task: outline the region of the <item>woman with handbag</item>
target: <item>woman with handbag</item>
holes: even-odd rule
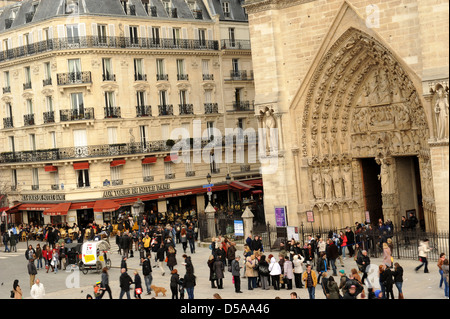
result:
[[[19,280],[15,279],[13,285],[13,290],[10,292],[15,294],[14,295],[13,298],[16,299],[23,299],[22,295],[22,291],[20,286],[19,285]]]
[[[264,290],[269,290],[269,276],[270,274],[269,269],[269,265],[267,261],[266,260],[266,256],[264,255],[262,255],[258,264],[258,272],[260,277],[261,287]]]
[[[246,264],[246,268],[245,272],[246,276],[248,279],[248,290],[252,290],[257,287],[256,286],[256,279],[258,275],[258,273],[256,269],[256,259],[253,254],[252,256],[248,257],[247,256]]]
[[[134,285],[135,283],[134,295],[136,299],[143,299],[141,298],[142,292],[142,283],[141,278],[137,270],[135,270],[134,273]]]

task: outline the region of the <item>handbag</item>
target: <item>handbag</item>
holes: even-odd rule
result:
[[[135,288],[135,292],[137,296],[138,295],[142,294],[142,288]]]
[[[166,257],[165,260],[166,264],[168,261],[168,257]]]

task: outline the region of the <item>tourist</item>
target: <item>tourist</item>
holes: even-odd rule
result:
[[[167,265],[170,271],[172,271],[177,264],[176,255],[176,249],[171,245],[169,245],[167,249],[166,256]]]
[[[305,286],[308,290],[309,298],[311,299],[315,299],[315,288],[317,284],[317,276],[315,272],[311,269],[312,265],[307,265],[306,267],[306,271],[304,272],[302,276],[302,280],[305,282]]]
[[[446,257],[445,253],[441,253],[439,257],[439,259],[437,265],[439,272],[440,275],[439,288],[442,288],[442,284],[444,283],[444,279],[443,272],[442,268],[443,262],[446,258]]]
[[[431,249],[429,246],[429,240],[427,239],[422,240],[424,241],[420,241],[419,248],[418,247],[419,253],[419,258],[421,262],[421,265],[417,266],[415,269],[416,272],[418,272],[421,267],[424,266],[424,273],[428,273],[428,262],[427,257],[428,259],[428,254]]]
[[[23,299],[21,287],[19,285],[19,280],[15,279],[13,283],[13,289],[12,291],[14,300],[15,299]]]
[[[186,273],[183,279],[183,286],[182,288],[186,289],[188,295],[188,299],[194,299],[194,288],[196,285],[196,278],[192,271],[186,271]]]
[[[127,297],[127,299],[131,299],[130,296],[130,287],[133,282],[132,278],[130,277],[125,268],[121,268],[121,275],[119,279],[120,287],[121,288],[120,292],[119,299],[123,299],[122,298],[125,293]]]
[[[37,270],[42,269],[43,269],[42,258],[43,260],[42,249],[39,243],[36,246],[36,258],[37,264],[36,266]]]
[[[31,288],[30,293],[31,297],[34,299],[43,299],[45,295],[45,290],[44,286],[40,281],[39,279],[36,279],[35,282]]]
[[[215,258],[215,260],[212,267],[214,272],[217,279],[217,288],[219,289],[223,289],[224,270],[224,265],[222,261],[218,258]]]
[[[394,283],[397,288],[399,294],[398,299],[404,299],[402,288],[403,280],[403,269],[397,262],[395,263],[394,264],[394,271],[392,272]]]
[[[172,293],[172,299],[178,299],[178,286],[180,283],[180,278],[177,269],[172,269],[171,272],[170,284],[170,288]]]
[[[99,297],[99,299],[102,299],[106,291],[107,292],[108,292],[110,299],[114,299],[112,297],[112,292],[109,285],[109,276],[108,269],[107,267],[103,267],[101,277],[101,284],[100,286],[102,291]]]
[[[141,278],[137,270],[135,270],[134,273],[134,286],[135,284],[134,295],[135,299],[143,299],[141,298],[142,292],[142,283]]]
[[[239,262],[240,262],[240,256],[238,255],[236,255],[234,260],[232,261],[231,266],[231,271],[232,273],[235,290],[236,293],[242,293],[241,288],[240,271],[242,267]]]
[[[303,264],[304,258],[302,255],[298,254],[299,255],[294,255],[293,260],[294,273],[294,277],[295,287],[298,288],[303,288],[302,280],[301,277],[303,273]]]
[[[152,276],[152,269],[150,260],[147,255],[146,257],[141,258],[142,269],[143,277],[144,275],[144,280],[146,287],[147,293],[148,295],[151,294],[151,290]]]
[[[329,276],[327,285],[328,291],[328,299],[339,299],[341,298],[339,288],[336,282],[335,281],[333,276]]]
[[[28,268],[28,273],[30,277],[30,290],[33,285],[35,281],[35,277],[37,274],[37,269],[34,263],[34,259],[32,258],[31,257],[28,261],[27,270]]]
[[[283,281],[286,282],[287,286],[287,290],[291,290],[292,288],[292,281],[294,277],[293,268],[293,263],[290,261],[289,256],[284,256],[285,260],[283,266],[283,270],[284,276]]]
[[[257,265],[255,255],[253,255],[246,258],[246,267],[245,274],[248,279],[248,290],[252,290],[257,287],[256,286],[256,279],[258,275],[256,268]]]
[[[272,255],[269,255],[270,261],[269,268],[272,284],[275,290],[280,290],[280,282],[281,268],[279,264],[276,260]]]
[[[269,264],[266,259],[266,255],[262,255],[258,263],[258,272],[261,284],[261,288],[264,290],[268,290],[270,289],[269,284],[269,279],[270,273],[269,268]]]
[[[442,267],[444,280],[444,293],[445,297],[449,298],[449,263],[448,259],[444,259]]]

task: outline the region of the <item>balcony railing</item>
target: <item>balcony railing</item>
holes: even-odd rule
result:
[[[23,83],[23,89],[25,90],[33,88],[32,87],[32,83],[30,82],[26,82],[28,83]]]
[[[230,79],[227,80],[238,81],[249,81],[253,80],[253,71],[248,72],[245,70],[237,71],[234,70],[230,71]]]
[[[218,113],[218,103],[204,103],[205,113],[206,114],[214,114]]]
[[[30,126],[35,125],[35,119],[34,114],[25,114],[24,117],[24,126]]]
[[[94,118],[94,108],[83,108],[85,107],[77,109],[72,109],[60,110],[60,121],[63,122],[68,121],[89,120],[93,120]]]
[[[52,79],[50,78],[46,79],[44,79],[43,82],[43,86],[53,85],[52,84]]]
[[[10,93],[11,93],[11,87],[9,86],[7,87],[3,87],[3,94]]]
[[[254,103],[249,101],[234,101],[233,104],[233,111],[254,111]]]
[[[158,105],[159,113],[160,117],[161,116],[173,115],[173,105],[169,104],[167,105]]]
[[[186,171],[185,176],[188,177],[194,177],[195,175],[195,171]]]
[[[169,174],[165,174],[165,179],[175,179],[175,174],[173,173]]]
[[[151,106],[149,105],[144,105],[140,106],[136,106],[136,116],[139,117],[145,117],[152,116]]]
[[[147,75],[145,74],[135,74],[134,77],[135,81],[147,81]]]
[[[89,71],[85,71],[81,72],[77,72],[61,73],[57,74],[57,84],[60,85],[64,85],[83,84],[92,83],[91,76],[91,72]]]
[[[13,118],[11,117],[5,117],[7,118],[3,118],[3,124],[4,128],[11,128],[15,127],[13,125]]]
[[[102,74],[103,81],[116,81],[116,76],[115,74],[105,73],[107,74]]]
[[[250,40],[234,40],[225,39],[221,40],[221,49],[234,49],[245,50],[249,50],[251,49],[251,45]]]
[[[214,75],[212,74],[203,74],[203,81],[213,81],[214,79]]]
[[[177,74],[177,80],[180,81],[188,81],[189,79],[189,78],[188,74]]]
[[[157,81],[168,81],[168,74],[156,74]]]
[[[150,182],[154,181],[154,176],[144,176],[143,178],[143,182]]]
[[[188,115],[193,114],[193,104],[179,104],[179,114],[182,115]]]
[[[182,39],[175,41],[171,38],[161,38],[156,41],[150,38],[134,38],[115,36],[110,37],[100,36],[82,36],[71,38],[65,38],[46,40],[6,50],[0,52],[0,62],[11,59],[19,58],[51,51],[58,51],[77,48],[96,48],[100,47],[115,48],[160,49],[198,50],[219,50],[219,42],[215,40],[206,40]],[[235,48],[244,48],[238,45],[241,41],[235,41]]]
[[[115,179],[117,180],[112,180],[111,183],[112,186],[116,186],[123,185],[123,179]]]
[[[105,118],[120,118],[121,116],[121,108],[116,106],[114,107],[104,107],[104,110]]]
[[[50,123],[54,123],[55,121],[55,116],[54,111],[47,111],[49,112],[44,112],[43,115],[44,122],[45,124]]]

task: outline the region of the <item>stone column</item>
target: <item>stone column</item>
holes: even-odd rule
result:
[[[432,177],[432,184],[434,192],[434,200],[436,212],[436,217],[437,231],[449,231],[449,139],[445,140],[433,142],[429,142],[430,148],[430,154]]]
[[[215,214],[215,209],[211,204],[210,201],[205,209],[205,212],[207,220],[207,224],[208,234],[209,238],[216,237],[216,233]]]
[[[244,236],[248,236],[248,235],[253,233],[253,221],[254,215],[251,211],[249,207],[247,206],[242,216],[244,227]]]
[[[397,199],[397,195],[395,192],[395,183],[394,176],[396,176],[395,171],[395,161],[391,158],[380,158],[382,159],[377,159],[377,163],[381,166],[380,171],[379,178],[381,182],[382,192],[382,205],[384,221],[389,219],[395,223],[396,219],[395,216],[397,215],[396,211],[398,210]]]

